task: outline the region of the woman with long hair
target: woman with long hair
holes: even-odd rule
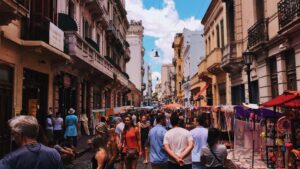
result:
[[[141,121],[138,124],[139,130],[140,128],[141,136],[141,140],[142,150],[144,161],[143,163],[146,164],[149,162],[149,158],[148,145],[147,140],[148,142],[148,136],[150,129],[150,124],[148,123],[146,115],[142,115],[141,117]]]
[[[140,132],[138,127],[134,126],[131,116],[127,116],[124,118],[125,126],[122,135],[123,151],[125,158],[125,163],[126,169],[136,169],[137,167],[137,163],[138,157],[142,155],[141,141],[140,138]]]
[[[207,141],[208,145],[202,148],[201,153],[201,160],[200,160],[203,166],[206,166],[207,169],[223,169],[224,163],[227,158],[227,149],[225,145],[221,144],[218,143],[219,139],[220,132],[218,129],[214,128],[209,128],[208,132],[208,136]]]

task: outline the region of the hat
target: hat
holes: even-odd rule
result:
[[[105,123],[101,122],[97,124],[95,128],[96,131],[102,134],[107,134],[108,132],[108,130]]]
[[[118,122],[122,122],[122,118],[120,117],[116,117],[115,116],[114,121]]]
[[[72,108],[70,108],[68,112],[70,114],[74,114],[75,112],[76,111]]]

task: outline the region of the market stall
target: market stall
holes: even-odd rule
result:
[[[292,169],[300,169],[300,110],[300,91],[285,91],[284,93],[269,101],[260,105],[266,107],[273,107],[274,110],[280,110],[284,115],[280,118],[274,118],[270,124],[270,127],[267,123],[266,128],[266,133],[261,136],[265,137],[269,136],[274,140],[266,146],[266,151],[267,161],[268,167],[273,168],[281,168],[286,167]]]

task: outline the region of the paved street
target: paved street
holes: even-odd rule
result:
[[[65,169],[89,169],[91,168],[91,164],[90,162],[93,155],[93,152],[92,154],[90,150],[89,152],[87,152],[81,156],[77,158],[73,161],[72,162],[72,163],[66,166],[65,165]],[[140,169],[151,169],[151,168],[150,164],[146,165],[147,164],[143,164],[143,160],[141,158],[138,162],[138,164],[137,168]]]

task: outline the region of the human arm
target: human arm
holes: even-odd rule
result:
[[[104,163],[104,162],[106,159],[106,153],[104,149],[101,149],[96,153],[95,158],[97,161],[98,166],[97,169],[103,169]]]
[[[179,164],[183,164],[184,160],[183,162],[183,159],[182,159],[175,154],[176,153],[172,151],[169,144],[164,144],[164,148],[168,155],[172,158]]]
[[[136,135],[138,146],[138,150],[140,157],[142,154],[141,139],[141,136],[140,127],[136,127]]]
[[[189,140],[188,143],[188,145],[179,156],[182,160],[183,159],[189,154],[190,154],[190,153],[192,150],[194,145],[194,141],[193,140]]]
[[[117,158],[118,154],[118,148],[114,138],[112,138],[111,141],[111,146],[110,144],[111,148],[110,146],[111,150],[111,154],[112,153],[108,163],[109,166],[113,165],[113,164]]]

